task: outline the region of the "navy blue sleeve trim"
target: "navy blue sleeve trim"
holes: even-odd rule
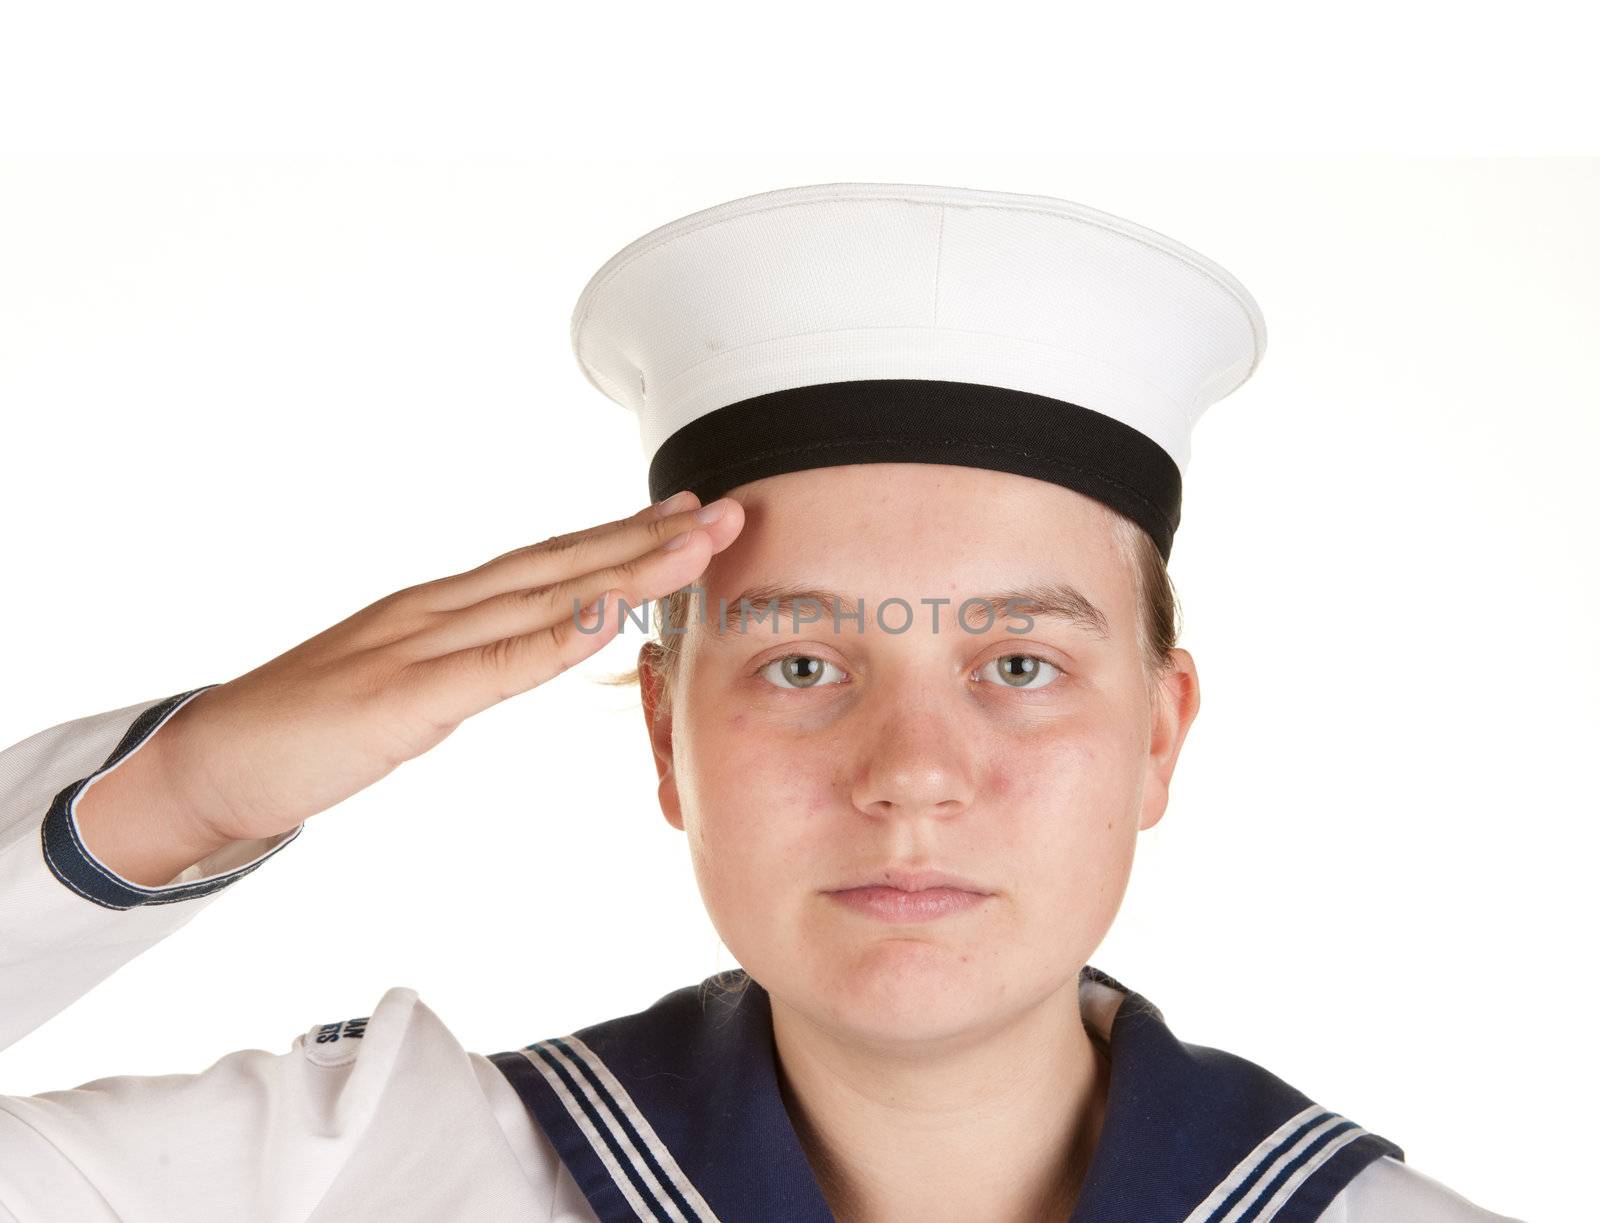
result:
[[[150,888],[122,879],[93,857],[83,845],[71,816],[71,806],[81,791],[147,740],[179,707],[214,683],[163,699],[139,715],[110,756],[93,774],[72,783],[57,794],[43,822],[41,835],[44,858],[54,876],[77,894],[103,907],[124,910],[145,905],[174,903],[215,893],[257,868],[299,836],[303,826],[264,856],[229,873],[187,884]]]
[[[1273,1217],[1275,1223],[1316,1223],[1334,1199],[1367,1165],[1384,1156],[1390,1156],[1401,1162],[1405,1160],[1403,1149],[1381,1136],[1371,1133],[1366,1133],[1347,1144],[1323,1164]],[[1291,1163],[1284,1171],[1285,1178],[1292,1171],[1295,1165]],[[1270,1198],[1272,1190],[1263,1192],[1261,1202]]]

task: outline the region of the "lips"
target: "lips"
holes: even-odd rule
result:
[[[935,885],[912,891],[885,885],[870,885],[844,889],[826,894],[830,901],[875,921],[886,923],[904,923],[925,922],[983,908],[993,898],[989,894],[961,888]]]
[[[831,891],[844,891],[860,888],[890,888],[909,893],[913,893],[935,889],[943,889],[987,895],[992,894],[992,890],[962,875],[939,869],[910,870],[894,867],[884,867],[865,873]]]

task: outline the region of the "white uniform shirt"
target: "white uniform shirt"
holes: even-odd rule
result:
[[[771,1022],[758,986],[731,1038],[688,1032],[704,1048],[728,1049],[730,1075],[702,1076],[701,1082],[754,1084],[714,1103],[747,1114],[709,1138],[695,1115],[711,1098],[651,1098],[644,1080],[673,1081],[673,1075],[627,1077],[634,1061],[690,1055],[651,1041],[683,1041],[688,986],[644,1011],[492,1059],[466,1050],[412,989],[390,988],[364,1021],[314,1025],[278,1054],[252,1048],[228,1054],[200,1073],[113,1077],[28,1097],[0,1096],[0,1222],[153,1223],[230,1220],[453,1220],[573,1223],[626,1218],[767,1220],[780,1200],[784,1220],[828,1217],[762,1064]],[[155,889],[132,884],[93,859],[78,840],[71,809],[85,787],[143,744],[196,690],[50,727],[0,753],[0,1049],[42,1024],[134,956],[184,925],[231,883],[284,849],[300,832],[226,846]],[[1085,1018],[1116,1053],[1103,1139],[1073,1223],[1126,1218],[1123,1191],[1171,1191],[1172,1220],[1276,1219],[1286,1223],[1484,1223],[1499,1219],[1386,1152],[1400,1149],[1310,1102],[1243,1059],[1203,1050],[1192,1065],[1270,1085],[1283,1119],[1201,1195],[1145,1148],[1159,1133],[1139,1130],[1128,1101],[1145,1066],[1197,1051],[1172,1039],[1152,1006],[1149,1020],[1130,1015],[1136,995],[1089,968],[1082,986]],[[1308,1213],[1319,1168],[1341,1186]],[[765,1127],[762,1142],[736,1157],[727,1139]],[[1360,1171],[1335,1176],[1338,1160],[1359,1156]],[[1210,1177],[1199,1155],[1182,1165]]]

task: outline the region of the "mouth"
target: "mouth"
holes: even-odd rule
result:
[[[886,922],[919,922],[950,916],[980,907],[992,899],[991,894],[951,887],[936,886],[920,888],[914,891],[888,886],[864,886],[833,891],[826,894],[841,905],[863,916]]]
[[[838,894],[846,891],[863,889],[894,890],[910,894],[936,890],[961,892],[984,896],[993,894],[992,890],[974,881],[951,872],[938,869],[909,870],[893,867],[886,867],[871,871],[835,889],[830,890],[830,894]]]
[[[910,922],[924,921],[972,910],[982,905],[994,895],[992,890],[964,876],[938,869],[907,870],[892,866],[871,871],[825,894],[848,909],[879,921]]]

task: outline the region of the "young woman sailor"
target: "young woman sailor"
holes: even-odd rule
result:
[[[48,728],[0,755],[0,1044],[25,1034],[282,851],[314,816],[438,743],[466,718],[587,658],[619,632],[623,605],[668,599],[672,632],[641,646],[639,679],[664,816],[685,833],[704,904],[741,969],[674,991],[637,1012],[489,1057],[467,1052],[411,989],[389,989],[366,1018],[313,1026],[282,1053],[241,1049],[197,1074],[106,1078],[73,1090],[0,1099],[0,1220],[402,1219],[705,1220],[1458,1221],[1500,1219],[1405,1164],[1402,1149],[1239,1056],[1178,1040],[1154,1005],[1087,962],[1120,906],[1138,833],[1161,819],[1181,744],[1200,704],[1194,659],[1175,645],[1167,573],[1192,425],[1254,372],[1266,338],[1258,305],[1226,270],[1161,234],[1065,200],[959,188],[869,183],[799,187],[733,200],[655,229],[606,262],[573,313],[573,344],[588,380],[638,415],[655,506],[393,594],[241,677]]]

